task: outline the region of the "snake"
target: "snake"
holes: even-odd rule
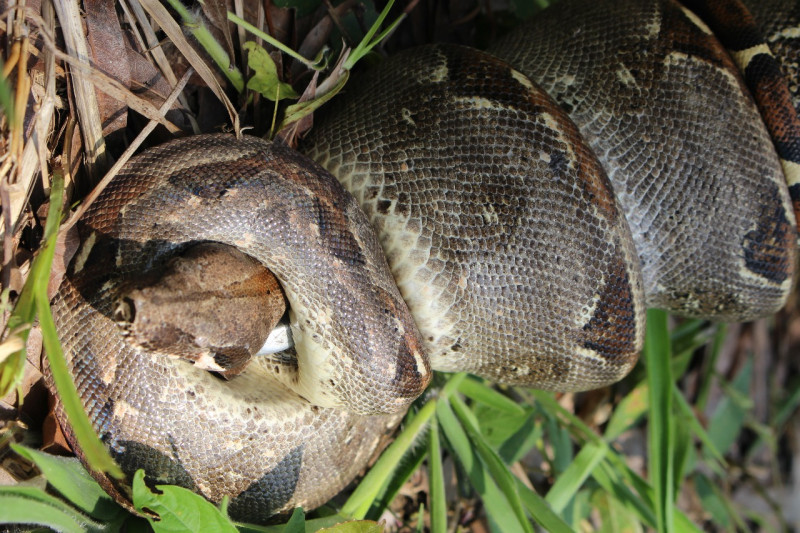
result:
[[[82,242],[51,305],[70,371],[92,425],[128,478],[127,482],[92,473],[111,495],[130,506],[130,477],[141,468],[149,484],[175,483],[218,503],[229,497],[228,513],[236,519],[260,523],[300,505],[309,510],[329,500],[360,474],[436,371],[471,373],[501,383],[561,391],[589,390],[616,382],[631,370],[643,345],[646,307],[712,320],[745,321],[772,314],[784,305],[795,275],[797,239],[796,111],[786,112],[787,82],[773,79],[746,65],[774,61],[763,40],[735,47],[737,34],[702,22],[703,2],[691,9],[672,0],[561,1],[483,50],[441,43],[403,51],[351,79],[342,93],[316,113],[314,126],[298,151],[275,141],[221,134],[189,136],[147,150],[130,160],[76,225]],[[294,351],[254,359],[228,379],[163,347],[146,346],[118,324],[120,293],[204,242],[232,248],[275,275],[288,304]],[[763,29],[767,40],[782,33],[749,15],[732,26]],[[67,419],[57,410],[67,436],[76,445]]]

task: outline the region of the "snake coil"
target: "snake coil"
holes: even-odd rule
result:
[[[754,79],[760,113],[727,51],[694,13],[673,0],[563,1],[496,44],[490,54],[458,46],[429,46],[401,53],[353,81],[322,116],[302,149],[331,173],[281,145],[220,135],[183,138],[143,153],[129,162],[79,223],[82,244],[53,303],[57,327],[82,400],[95,428],[127,475],[143,467],[150,482],[181,484],[216,502],[230,496],[229,514],[255,523],[296,506],[316,507],[338,492],[364,468],[381,438],[395,426],[405,409],[427,386],[433,369],[470,372],[502,382],[560,390],[583,390],[614,382],[631,370],[643,341],[645,306],[660,307],[687,316],[736,321],[767,315],[781,308],[790,290],[795,268],[797,231],[790,192],[800,198],[796,167],[796,111],[776,121],[761,115],[787,109],[783,95],[761,71],[747,66],[744,79]],[[114,321],[115,299],[125,284],[163,265],[173,255],[200,241],[227,244],[258,260],[278,277],[288,300],[297,356],[260,357],[234,378],[225,382],[181,359],[132,345]],[[760,47],[747,42],[732,55],[751,66],[762,60]],[[105,488],[124,502],[126,488],[102,477]]]

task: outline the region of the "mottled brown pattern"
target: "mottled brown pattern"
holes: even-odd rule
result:
[[[746,320],[771,313],[781,307],[790,289],[796,246],[768,246],[769,242],[785,242],[782,224],[771,225],[773,234],[758,233],[765,245],[754,245],[770,257],[759,264],[781,271],[754,273],[745,260],[743,243],[752,236],[752,221],[761,219],[764,213],[795,223],[784,175],[770,137],[741,78],[718,44],[671,0],[623,1],[616,2],[562,1],[531,21],[490,49],[537,82],[567,110],[608,173],[631,229],[641,263],[648,305],[690,316],[701,316],[713,309],[711,319]]]
[[[437,46],[409,50],[387,60],[365,76],[354,78],[349,90],[318,120],[304,150],[335,174],[357,198],[377,231],[396,279],[421,331],[433,368],[451,371],[466,370],[498,381],[558,390],[582,390],[617,380],[631,368],[641,347],[643,331],[643,300],[640,275],[628,229],[603,170],[562,110],[546,95],[497,58],[468,48]],[[614,328],[598,327],[593,311]]]
[[[238,518],[260,522],[275,512],[301,505],[314,508],[340,490],[364,467],[381,437],[399,421],[399,415],[356,416],[351,410],[315,407],[287,388],[306,370],[280,358],[258,358],[240,375],[226,382],[179,359],[144,351],[128,340],[112,318],[119,289],[165,263],[173,254],[196,242],[217,242],[237,247],[268,266],[290,291],[298,282],[303,288],[291,303],[297,309],[329,299],[341,301],[321,326],[313,316],[302,324],[306,334],[319,336],[339,353],[361,358],[353,363],[345,357],[332,361],[331,379],[339,383],[331,395],[346,391],[343,403],[358,401],[357,410],[374,412],[399,411],[422,391],[431,375],[420,376],[414,351],[419,345],[414,324],[391,278],[377,242],[371,232],[357,231],[364,260],[354,279],[352,268],[333,272],[325,265],[341,254],[329,249],[340,241],[314,238],[309,223],[366,227],[365,217],[332,177],[285,149],[250,137],[240,141],[228,136],[200,136],[168,143],[131,160],[78,224],[84,242],[94,232],[94,245],[82,269],[76,273],[74,261],[53,303],[53,313],[68,363],[93,424],[127,474],[144,467],[151,481],[180,483],[216,502],[227,494]],[[327,220],[300,186],[287,176],[299,172],[316,175],[315,192],[329,192],[345,211]],[[352,309],[368,310],[374,294],[381,294],[376,308],[390,312],[354,316]],[[369,333],[392,330],[402,323],[405,336]],[[364,380],[357,378],[359,366],[368,366],[372,373]],[[337,328],[357,337],[339,340]],[[390,362],[374,357],[379,353],[396,355]],[[289,221],[306,221],[292,229]],[[353,240],[344,239],[342,246],[351,247]]]
[[[401,415],[371,414],[402,411],[430,380],[430,369],[470,371],[498,381],[561,390],[584,390],[619,380],[633,365],[643,341],[645,302],[688,315],[739,321],[770,313],[782,305],[791,285],[796,251],[795,221],[779,162],[760,117],[731,62],[712,37],[672,0],[563,1],[499,44],[494,50],[547,89],[549,96],[501,60],[484,53],[453,46],[431,46],[403,53],[353,80],[318,121],[304,149],[340,178],[356,199],[300,155],[284,147],[255,140],[208,135],[171,143],[133,159],[86,216],[80,225],[84,245],[52,305],[57,325],[79,391],[95,427],[127,474],[144,467],[150,481],[179,483],[217,502],[230,495],[230,513],[241,520],[258,521],[297,505],[313,509],[347,484],[364,467],[381,437],[396,425]],[[147,352],[132,344],[112,321],[115,293],[133,278],[152,272],[185,247],[203,240],[235,246],[271,268],[288,297],[296,351],[256,360],[228,383],[175,358]]]

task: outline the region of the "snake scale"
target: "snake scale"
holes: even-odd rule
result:
[[[144,467],[149,482],[181,484],[216,502],[229,495],[231,516],[255,523],[299,505],[309,509],[325,502],[361,473],[381,440],[430,381],[432,370],[467,371],[501,382],[559,390],[586,390],[617,381],[630,370],[643,343],[645,307],[660,307],[685,316],[737,321],[768,315],[783,306],[794,277],[797,233],[791,195],[800,186],[792,173],[792,151],[791,126],[765,124],[730,56],[695,14],[672,0],[562,1],[495,44],[489,53],[452,45],[434,45],[403,52],[354,79],[321,115],[301,149],[330,172],[290,148],[253,138],[212,135],[183,138],[146,151],[129,162],[78,224],[82,244],[52,305],[57,326],[79,393],[97,431],[127,475]],[[228,244],[261,263],[277,276],[288,300],[296,355],[255,358],[240,375],[226,381],[184,360],[132,344],[114,321],[115,299],[122,288],[197,242]],[[121,501],[129,498],[124,485],[101,477],[102,484]],[[753,61],[748,44],[732,57]]]

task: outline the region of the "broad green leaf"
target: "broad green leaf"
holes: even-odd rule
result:
[[[106,527],[102,524],[93,521],[62,501],[35,487],[18,486],[0,486],[0,524],[27,524],[48,527],[56,531],[71,533],[95,532],[106,531]]]
[[[339,514],[331,514],[331,515],[305,520],[304,527],[305,533],[316,533],[316,532],[343,522],[351,521],[353,520]],[[236,525],[240,533],[286,533],[285,529],[286,525],[281,525],[263,526],[250,524],[238,523]],[[320,514],[320,509],[316,509],[316,513]]]
[[[287,98],[298,98],[299,96],[289,84],[280,81],[277,71],[277,67],[267,51],[252,41],[249,41],[244,44],[244,49],[248,51],[248,66],[252,69],[254,73],[247,83],[247,88],[255,91],[272,101],[278,101]]]
[[[482,404],[477,404],[472,407],[478,422],[481,432],[490,444],[495,448],[499,448],[520,430],[524,428],[526,423],[529,423],[530,418],[524,411],[520,412],[511,413],[507,411],[499,411],[492,407],[488,407]]]
[[[12,449],[21,456],[36,464],[50,485],[77,507],[94,518],[102,520],[111,520],[126,512],[108,496],[86,470],[77,459],[60,457],[34,450],[20,445],[12,444]]]
[[[723,529],[728,529],[732,521],[731,516],[722,499],[715,488],[714,484],[702,473],[698,473],[693,476],[695,490],[702,504],[703,510],[711,515],[713,523]]]
[[[161,493],[153,493],[144,482],[144,470],[138,470],[134,476],[133,483],[133,503],[135,508],[144,514],[146,509],[157,514],[161,520],[148,519],[151,525],[156,533],[166,533],[192,531],[212,531],[236,533],[236,528],[228,518],[215,506],[202,497],[185,488],[171,485],[159,485],[155,486]]]
[[[518,431],[506,439],[498,448],[498,452],[503,459],[508,464],[512,464],[518,461],[535,446],[537,442],[541,440],[543,432],[543,428],[542,424],[536,422],[535,414],[532,411],[522,422]]]

